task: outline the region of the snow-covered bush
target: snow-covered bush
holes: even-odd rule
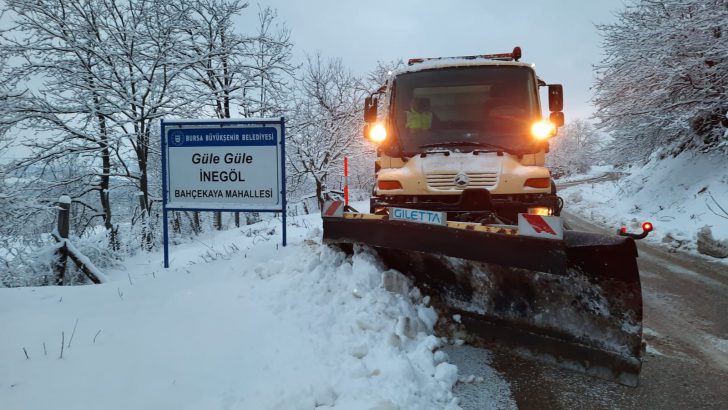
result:
[[[718,240],[713,237],[710,227],[705,226],[697,233],[697,248],[699,253],[718,258],[728,258],[728,240]]]

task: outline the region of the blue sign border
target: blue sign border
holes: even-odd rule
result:
[[[163,228],[164,244],[164,268],[169,268],[169,246],[168,211],[195,211],[218,212],[281,212],[282,218],[282,246],[287,246],[287,231],[286,214],[287,200],[286,196],[285,141],[285,117],[279,119],[267,119],[249,120],[227,119],[196,121],[186,120],[182,121],[170,120],[166,121],[162,118],[160,131],[162,168]],[[281,185],[281,209],[243,209],[187,208],[167,208],[168,191],[167,182],[167,151],[168,147],[166,133],[167,128],[187,126],[203,126],[225,128],[239,125],[248,126],[259,125],[263,127],[267,125],[280,125],[280,141],[276,142],[282,147],[280,151]],[[246,146],[251,144],[239,144]]]

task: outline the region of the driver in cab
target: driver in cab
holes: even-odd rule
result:
[[[406,123],[405,128],[413,130],[428,130],[432,128],[433,122],[437,123],[437,119],[431,111],[430,102],[429,98],[412,98],[410,102],[410,109],[406,113]]]

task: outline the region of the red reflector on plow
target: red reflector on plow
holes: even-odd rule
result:
[[[553,239],[563,239],[563,225],[560,217],[556,216],[544,216],[532,214],[518,214],[518,223],[519,235]]]
[[[322,217],[339,217],[339,218],[343,217],[344,205],[344,201],[325,201],[322,213]]]

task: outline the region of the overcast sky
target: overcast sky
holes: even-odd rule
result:
[[[456,56],[510,51],[516,45],[521,46],[523,53],[522,61],[534,63],[539,76],[549,83],[563,83],[565,92],[565,113],[567,121],[590,116],[594,109],[590,103],[593,74],[592,66],[601,60],[601,39],[593,24],[614,22],[614,12],[623,8],[623,0],[515,0],[507,1],[485,0],[452,0],[448,1],[384,0],[352,1],[348,0],[267,0],[260,3],[277,9],[279,17],[291,29],[296,48],[296,58],[302,61],[304,54],[319,51],[326,57],[339,57],[355,73],[364,74],[373,69],[378,61],[387,61],[417,57]],[[257,9],[255,0],[251,0],[251,7],[246,14],[252,17]],[[241,31],[249,33],[244,26]]]

